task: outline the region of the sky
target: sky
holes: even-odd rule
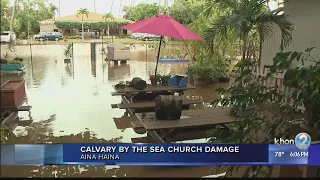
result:
[[[51,3],[55,5],[59,8],[59,1],[60,1],[60,9],[61,7],[60,15],[61,17],[76,14],[77,10],[81,8],[87,8],[90,12],[94,12],[94,0],[50,0],[46,0],[50,3]],[[136,5],[143,2],[146,3],[155,3],[159,4],[159,1],[161,1],[161,5],[164,5],[165,0],[122,0],[122,4],[121,5],[121,0],[114,0],[113,8],[111,13],[112,13],[114,17],[123,17],[124,13],[123,11],[122,13],[122,7],[125,6],[129,6],[133,4]],[[109,13],[111,10],[111,5],[113,0],[95,0],[96,2],[96,12],[102,14]],[[277,3],[272,1],[269,4],[271,10],[278,8],[277,7]],[[169,6],[173,4],[174,0],[167,0]],[[57,13],[56,16],[59,17],[59,13]],[[13,1],[14,0],[10,0],[12,5]],[[277,1],[281,1],[283,0],[279,0]],[[120,14],[119,12],[120,9]]]

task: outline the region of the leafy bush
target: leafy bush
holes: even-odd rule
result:
[[[6,64],[14,64],[21,65],[23,63],[21,61],[17,60],[10,60],[6,62],[8,63]]]
[[[296,107],[303,104],[307,110],[307,114],[303,115],[311,122],[316,132],[320,129],[319,123],[320,111],[320,104],[319,100],[320,96],[320,59],[315,58],[310,56],[311,49],[307,49],[305,53],[295,52],[285,52],[277,53],[276,57],[273,59],[274,63],[270,68],[270,72],[265,76],[255,75],[252,70],[258,64],[249,60],[241,61],[237,64],[236,72],[239,76],[235,80],[236,83],[227,89],[221,88],[216,91],[223,95],[220,99],[212,101],[212,104],[216,106],[231,107],[231,112],[243,110],[243,112],[254,103],[252,113],[239,117],[238,120],[231,124],[228,128],[219,126],[209,132],[209,136],[215,138],[209,138],[209,143],[225,143],[248,144],[257,143],[268,144],[273,143],[274,138],[292,139],[296,136],[297,132],[301,132],[300,124],[294,122],[305,122],[300,120],[301,116],[297,116]],[[265,82],[269,82],[280,71],[286,70],[291,67],[295,63],[301,63],[299,67],[294,68],[294,75],[290,81],[285,85],[289,86],[296,85],[293,91],[288,93],[277,86],[268,86]],[[272,167],[260,166],[249,166],[243,176],[246,177],[269,176],[272,171]],[[303,66],[306,61],[312,62],[312,66]],[[231,172],[239,167],[233,166],[228,170]],[[241,83],[241,86],[236,85]]]
[[[82,38],[81,35],[75,35],[71,36],[68,36],[68,39],[81,39]]]
[[[19,38],[22,39],[26,39],[27,37],[26,33],[24,32],[20,32],[19,34]]]
[[[189,69],[193,74],[195,79],[199,80],[208,81],[216,81],[219,77],[227,75],[228,69],[225,62],[222,57],[216,54],[206,54],[204,55],[199,55],[197,56],[197,60],[198,60],[195,65],[189,67]]]
[[[112,28],[121,26],[126,25],[132,23],[128,21],[102,21],[100,22],[83,22],[84,27],[87,27],[91,29],[107,29],[108,27],[108,25]],[[81,28],[82,27],[82,23],[77,21],[56,21],[55,24],[58,28],[67,29],[77,28]]]
[[[12,60],[16,60],[22,62],[23,62],[23,58],[17,57],[16,57]]]

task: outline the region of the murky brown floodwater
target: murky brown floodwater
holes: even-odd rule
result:
[[[131,53],[131,58],[128,64],[115,66],[102,60],[102,55],[98,54],[95,63],[90,61],[90,44],[74,44],[74,63],[68,66],[64,64],[63,46],[59,45],[41,46],[33,46],[33,61],[29,57],[29,46],[16,46],[16,51],[19,56],[24,56],[26,71],[23,77],[26,81],[27,88],[28,104],[32,106],[31,115],[34,122],[31,126],[27,127],[18,126],[15,131],[14,143],[132,143],[131,138],[144,138],[146,134],[138,134],[130,128],[130,121],[126,118],[124,110],[112,109],[110,105],[121,102],[121,98],[109,95],[113,90],[112,85],[123,80],[130,80],[137,76],[147,80],[150,74],[154,72],[155,64],[155,51],[148,50],[147,57],[145,51],[135,51]],[[225,172],[223,170],[216,171],[213,167],[124,167],[74,166],[65,166],[61,167],[47,166],[18,166],[13,167],[7,166],[1,166],[1,176],[20,177],[102,177],[199,177]],[[228,86],[228,84],[216,84],[205,87],[199,87],[186,93],[188,97],[201,97],[208,104],[213,99],[218,97],[214,91],[217,87]],[[161,64],[158,72],[185,74],[186,64]],[[28,112],[20,112],[19,116],[24,120],[28,120]],[[1,76],[2,81],[8,78],[17,78],[17,75],[6,75]],[[205,139],[201,139],[193,142],[205,142]],[[198,109],[206,105],[197,105]]]

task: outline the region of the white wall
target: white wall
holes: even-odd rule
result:
[[[317,47],[313,51],[313,55],[320,57],[320,0],[289,0],[285,3],[284,8],[285,14],[289,15],[288,16],[288,20],[294,25],[293,39],[289,47],[288,47],[283,51],[297,51],[302,52],[308,48],[313,47]],[[273,61],[272,60],[276,53],[280,51],[279,47],[281,39],[280,33],[278,27],[274,27],[273,36],[267,39],[266,39],[262,46],[261,63],[263,69],[263,65],[271,65]]]

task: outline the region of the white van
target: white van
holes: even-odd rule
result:
[[[10,31],[4,31],[4,32],[0,34],[0,42],[3,43],[3,42],[8,43],[10,42]],[[16,36],[14,32],[13,33],[12,39],[13,38],[12,40],[15,44],[16,40]]]

